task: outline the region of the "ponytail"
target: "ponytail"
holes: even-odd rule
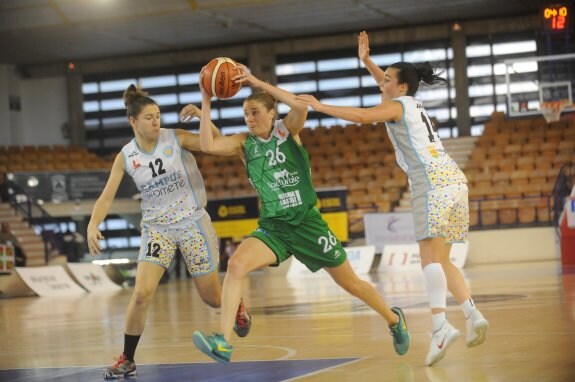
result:
[[[423,82],[428,85],[441,84],[448,82],[446,79],[441,77],[436,73],[434,69],[428,61],[426,61],[420,66],[416,67],[417,72],[419,76],[419,80]]]
[[[428,61],[426,61],[421,65],[416,67],[414,64],[406,62],[399,62],[395,63],[390,66],[398,70],[397,76],[399,84],[407,83],[408,87],[407,96],[414,96],[418,90],[420,82],[422,82],[427,85],[443,84],[447,82],[447,80],[439,75]]]

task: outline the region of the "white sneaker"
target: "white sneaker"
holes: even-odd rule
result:
[[[475,309],[470,316],[466,321],[467,333],[466,343],[467,347],[472,347],[477,346],[481,344],[485,341],[487,331],[490,325],[479,310]]]
[[[444,357],[449,346],[453,344],[457,339],[461,333],[459,331],[449,324],[449,322],[445,321],[440,329],[434,332],[431,339],[430,348],[427,356],[425,362],[426,366],[430,366],[440,361]]]

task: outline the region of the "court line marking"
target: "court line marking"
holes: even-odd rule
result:
[[[366,358],[357,358],[359,359],[352,360],[345,362],[336,365],[312,372],[305,374],[292,378],[280,381],[283,382],[290,382],[299,380],[299,379],[308,377],[333,369],[344,366],[350,365],[350,364],[364,360]],[[323,358],[326,359],[338,359],[336,358]]]

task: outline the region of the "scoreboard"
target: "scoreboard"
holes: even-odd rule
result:
[[[569,6],[565,4],[553,4],[542,7],[541,15],[542,27],[544,32],[549,33],[570,33],[572,30],[572,20],[571,10]]]

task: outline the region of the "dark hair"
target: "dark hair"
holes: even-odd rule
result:
[[[428,61],[426,61],[420,66],[415,66],[414,64],[406,62],[398,62],[389,66],[398,69],[397,75],[399,84],[407,83],[408,87],[407,96],[414,96],[419,88],[419,84],[423,81],[426,85],[442,84],[448,81],[444,78],[440,77]]]
[[[158,105],[154,100],[149,97],[147,92],[143,91],[139,85],[137,86],[132,84],[124,91],[123,97],[124,103],[127,109],[127,116],[136,118],[144,107],[150,104]]]

